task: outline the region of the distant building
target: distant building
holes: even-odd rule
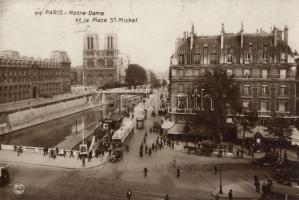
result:
[[[0,55],[0,103],[5,103],[15,101],[40,97],[45,97],[53,95],[61,94],[70,92],[70,65],[71,63],[66,52],[62,51],[52,51],[51,54],[50,59],[45,59],[29,57],[21,57],[17,51],[8,51],[2,51]]]
[[[83,83],[83,70],[82,66],[78,66],[76,67],[72,67],[70,72],[70,76],[71,84],[74,85],[82,85]]]
[[[83,84],[88,85],[102,86],[108,83],[121,82],[122,80],[124,68],[126,67],[129,60],[125,55],[123,58],[119,52],[118,45],[118,39],[116,34],[112,33],[106,34],[104,40],[104,49],[101,50],[99,46],[99,39],[98,34],[92,33],[87,33],[84,37],[83,62]]]
[[[130,63],[130,56],[128,54],[124,53],[120,53],[119,56],[117,67],[117,81],[122,84],[126,83],[125,82],[126,69],[127,69]]]
[[[190,96],[196,90],[200,91],[199,82],[203,76],[205,69],[211,69],[216,66],[220,66],[227,70],[227,74],[233,74],[240,86],[241,98],[244,109],[258,113],[260,124],[266,124],[269,117],[274,116],[296,120],[297,119],[296,108],[296,67],[292,53],[288,43],[288,26],[281,30],[275,27],[268,34],[261,29],[255,33],[244,33],[243,24],[240,30],[237,34],[231,33],[226,33],[222,24],[220,35],[210,36],[198,36],[194,31],[193,25],[190,33],[185,32],[183,37],[177,39],[175,52],[171,60],[171,64],[169,73],[170,81],[169,91],[171,96],[175,98],[179,95],[186,95]],[[173,119],[184,123],[191,115],[187,113],[177,113],[173,112]],[[176,101],[179,105],[184,107],[193,105],[192,100],[187,102],[183,99]]]

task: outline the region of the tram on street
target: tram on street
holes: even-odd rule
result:
[[[143,129],[144,127],[144,122],[146,118],[146,110],[141,110],[136,117],[136,128],[139,129]]]

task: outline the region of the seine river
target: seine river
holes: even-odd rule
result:
[[[45,123],[17,131],[0,136],[0,144],[20,144],[25,146],[46,147],[53,147],[65,139],[65,137],[71,134],[76,132],[76,126],[78,131],[82,130],[82,121],[84,120],[85,129],[90,129],[96,126],[97,123],[103,120],[102,111],[96,110],[90,110],[78,113],[55,120],[50,121]]]

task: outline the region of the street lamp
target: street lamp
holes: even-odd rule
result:
[[[221,166],[217,166],[217,164],[214,168],[214,172],[216,175],[218,170],[219,172],[219,180],[220,178],[219,185],[219,194],[223,194],[222,185],[222,172],[223,168]]]
[[[219,194],[223,194],[222,187],[222,167],[218,167],[220,176],[220,183],[219,190]]]

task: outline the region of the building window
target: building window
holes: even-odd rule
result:
[[[262,69],[262,77],[263,79],[267,79],[268,77],[268,70],[266,69]]]
[[[244,85],[243,88],[243,94],[246,95],[250,94],[250,86],[248,85]]]
[[[248,100],[244,100],[243,102],[242,100],[243,109],[247,110],[251,108],[250,107],[251,102]]]
[[[267,112],[268,110],[268,102],[264,101],[261,101],[260,104],[260,111],[263,112]]]
[[[278,102],[278,112],[286,112],[286,102]]]
[[[263,54],[263,60],[267,60],[267,53],[265,51]]]
[[[286,93],[287,85],[281,85],[280,87],[279,94],[282,95],[286,95]]]
[[[183,77],[184,75],[184,70],[178,70],[178,77]]]
[[[179,84],[178,87],[178,92],[180,93],[184,93],[184,85],[183,84]]]
[[[184,55],[179,55],[179,64],[184,64]]]
[[[286,61],[286,54],[285,53],[281,53],[281,60],[280,58],[281,62],[281,63],[285,63]]]
[[[280,72],[280,79],[286,79],[286,70],[285,69],[281,69]]]
[[[199,74],[200,74],[198,69],[195,69],[194,72],[194,76],[199,76]]]
[[[195,54],[194,57],[194,64],[200,64],[201,60],[200,54]]]
[[[210,64],[216,64],[217,63],[216,54],[217,53],[213,53],[211,54],[210,55]]]
[[[250,70],[249,69],[245,69],[243,72],[243,77],[246,78],[250,78]]]
[[[261,90],[262,95],[264,95],[268,94],[268,85],[262,85]]]
[[[228,63],[232,63],[232,53],[228,53],[227,56],[227,61]]]
[[[188,76],[192,76],[192,69],[187,69],[185,73],[187,77]]]
[[[234,75],[233,74],[233,73],[232,69],[227,69],[226,72],[227,70],[227,75],[230,76]]]

